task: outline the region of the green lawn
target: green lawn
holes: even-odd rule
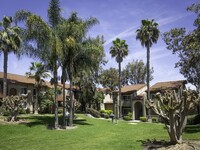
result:
[[[148,123],[137,123],[136,125],[130,124],[124,121],[120,121],[117,125],[112,123],[110,120],[93,119],[85,116],[86,115],[78,115],[83,119],[75,121],[75,125],[79,127],[72,130],[63,131],[47,129],[48,124],[52,124],[54,119],[53,116],[47,115],[42,116],[38,115],[39,116],[27,116],[26,118],[31,120],[31,122],[26,124],[12,124],[6,125],[0,124],[0,149],[4,150],[10,149],[14,150],[18,149],[23,150],[39,150],[37,149],[46,150],[83,150],[129,150],[131,149],[136,150],[142,149],[141,140],[152,139],[163,139],[168,140],[168,135],[162,124]],[[199,126],[193,128],[189,126],[184,134],[184,139],[200,139],[200,130]]]

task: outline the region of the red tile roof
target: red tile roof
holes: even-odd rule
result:
[[[125,93],[135,91],[137,91],[141,89],[147,85],[145,84],[137,84],[135,85],[131,85],[125,86],[121,88],[121,93]],[[118,91],[117,89],[116,93]]]
[[[185,80],[180,80],[176,81],[172,81],[164,82],[159,82],[150,87],[150,91],[155,91],[170,90],[174,90],[187,83],[187,81]]]

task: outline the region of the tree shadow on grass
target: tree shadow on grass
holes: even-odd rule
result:
[[[31,116],[24,117],[21,119],[31,120],[27,122],[22,122],[19,124],[24,124],[29,127],[31,127],[41,125],[45,125],[48,129],[51,125],[52,128],[54,125],[54,116],[40,115],[33,116],[35,115]],[[85,119],[75,119],[73,122],[74,125],[94,125],[86,122],[88,121]],[[61,116],[59,116],[59,125],[62,125],[63,117]]]
[[[144,150],[148,150],[161,148],[168,147],[170,144],[171,146],[171,143],[167,141],[163,140],[158,140],[154,139],[152,140],[149,139],[145,140],[139,140],[136,142],[141,142]]]
[[[187,125],[184,130],[184,132],[189,133],[195,133],[200,132],[200,124],[196,125]]]

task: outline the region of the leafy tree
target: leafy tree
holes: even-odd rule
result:
[[[192,109],[198,104],[200,100],[197,92],[193,90],[186,90],[188,91],[183,91],[183,93],[181,97],[177,95],[175,91],[166,91],[163,93],[158,93],[156,94],[156,98],[151,101],[146,102],[149,108],[150,108],[158,115],[159,115],[164,122],[168,132],[170,138],[170,142],[173,144],[182,143],[182,134],[187,122],[187,116]]]
[[[3,97],[6,97],[7,95],[7,73],[8,53],[13,51],[15,54],[20,49],[22,41],[21,40],[21,31],[19,27],[17,26],[13,26],[13,18],[11,17],[4,16],[2,22],[0,22],[0,48],[3,52],[4,54],[4,77],[3,84],[4,82],[3,93]]]
[[[104,42],[103,37],[96,36],[98,37],[94,38],[88,38],[82,42],[83,49],[85,49],[87,53],[86,55],[90,56],[90,60],[88,65],[87,63],[87,66],[81,67],[79,67],[75,76],[76,77],[74,81],[75,83],[79,88],[80,93],[79,95],[82,106],[82,111],[86,111],[86,108],[87,106],[92,107],[92,104],[95,103],[97,104],[97,102],[95,98],[95,94],[97,90],[97,85],[99,84],[100,76],[101,75],[99,75],[103,65],[105,64],[104,55],[105,57],[103,45]],[[97,110],[98,109],[98,105],[96,105]]]
[[[54,105],[53,101],[54,103],[54,96],[55,92],[54,94],[54,89],[47,89],[49,90],[45,91],[45,93],[40,93],[39,98],[40,96],[40,112],[43,113],[52,113],[53,103]]]
[[[195,30],[188,32],[187,33],[185,28],[176,28],[172,29],[168,32],[163,33],[163,38],[167,46],[167,49],[172,51],[173,54],[177,54],[180,59],[179,60],[176,64],[175,67],[179,67],[180,69],[180,73],[184,75],[185,78],[196,87],[200,94],[200,45],[199,41],[200,37],[200,4],[193,4],[192,6],[188,7],[188,10],[193,12],[197,14],[197,18],[194,21]]]
[[[158,23],[154,22],[154,20],[150,20],[146,19],[147,20],[142,20],[141,22],[142,24],[140,28],[135,32],[137,32],[136,39],[139,40],[140,40],[142,46],[146,47],[147,51],[147,82],[146,80],[147,84],[147,98],[149,101],[150,97],[150,89],[149,91],[150,85],[150,48],[152,47],[153,43],[157,43],[157,41],[159,37],[159,33],[160,33],[158,28],[156,27],[158,27]]]
[[[36,83],[35,82],[36,94],[36,98],[34,104],[34,114],[38,114],[38,106],[39,94],[41,91],[42,85],[46,82],[43,79],[51,76],[49,75],[48,71],[44,68],[46,67],[41,63],[39,62],[35,62],[33,63],[32,61],[31,65],[32,64],[30,68],[30,71],[26,73],[27,76],[31,78],[34,78]]]
[[[147,71],[146,66],[142,60],[133,60],[133,61],[128,63],[125,68],[122,72],[122,85],[137,84],[142,84],[146,83],[147,79],[146,81],[147,75]],[[153,71],[153,67],[150,71],[150,82],[153,78],[153,75],[152,77]]]
[[[22,109],[27,100],[27,97],[28,93],[27,95],[13,96],[8,96],[2,99],[0,99],[0,100],[2,104],[5,108],[5,109],[9,111],[9,117],[7,118],[9,122],[10,121],[17,121],[17,115],[19,114],[19,110],[21,107]]]
[[[120,119],[122,117],[122,113],[121,98],[121,64],[123,60],[128,54],[128,45],[127,45],[125,40],[120,40],[118,37],[117,39],[113,41],[113,46],[110,47],[110,51],[111,57],[115,57],[117,62],[119,66],[119,75],[118,82],[119,86],[118,84],[119,94],[119,102],[117,102],[117,106],[119,106],[119,115]]]

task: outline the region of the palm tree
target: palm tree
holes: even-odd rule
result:
[[[125,40],[120,40],[118,37],[117,39],[113,41],[113,46],[110,47],[110,51],[111,57],[115,57],[116,61],[117,61],[119,68],[119,77],[118,81],[119,97],[119,101],[117,103],[117,108],[119,105],[119,114],[116,114],[116,116],[121,118],[122,117],[122,113],[121,98],[121,64],[123,60],[128,54],[128,45],[127,45]]]
[[[34,114],[38,114],[38,106],[39,94],[41,90],[42,85],[45,83],[44,78],[50,77],[49,73],[45,68],[45,67],[42,63],[38,62],[34,62],[34,64],[32,61],[31,65],[30,70],[29,72],[26,72],[26,76],[28,76],[30,78],[34,78],[36,83],[35,82],[36,94],[36,98],[34,104]]]
[[[61,43],[58,37],[55,29],[56,27],[62,20],[61,13],[60,15],[61,10],[59,0],[51,0],[49,4],[48,15],[49,23],[47,23],[40,17],[28,11],[24,10],[17,11],[15,15],[15,20],[16,22],[25,21],[25,25],[26,29],[24,29],[23,36],[24,34],[23,52],[29,56],[38,58],[47,66],[49,67],[49,68],[53,73],[52,83],[54,84],[54,91],[55,119],[55,128],[58,128],[58,111],[57,90],[57,83],[58,85],[57,77],[58,79],[57,71],[59,66],[58,62],[58,58],[59,52],[61,48]],[[32,44],[33,40],[36,43],[37,47],[33,47]]]
[[[69,126],[73,126],[73,92],[72,90],[74,77],[78,69],[78,68],[82,68],[79,66],[87,66],[86,64],[92,63],[88,61],[92,59],[89,58],[91,58],[87,51],[83,45],[83,42],[86,37],[86,34],[89,29],[90,28],[99,21],[96,20],[98,19],[92,18],[87,19],[89,20],[83,20],[77,16],[77,13],[72,13],[70,17],[61,24],[58,27],[58,32],[60,32],[59,36],[62,42],[62,51],[61,58],[62,70],[63,90],[65,89],[64,85],[65,85],[66,78],[66,74],[68,74],[69,79],[70,83],[70,99],[69,120]],[[65,102],[65,98],[64,101],[62,102]],[[65,107],[64,110],[65,112]]]
[[[147,82],[146,80],[147,84],[147,98],[149,101],[150,97],[150,47],[154,44],[152,43],[157,43],[159,36],[160,31],[159,30],[157,27],[158,27],[158,23],[154,22],[154,19],[150,20],[146,19],[141,21],[142,25],[141,25],[140,29],[137,30],[136,33],[137,31],[136,39],[139,40],[140,40],[142,46],[146,47],[147,51]]]
[[[3,18],[3,22],[0,22],[0,49],[3,51],[4,55],[4,78],[3,97],[6,97],[7,95],[7,69],[8,57],[8,53],[13,51],[15,53],[19,50],[22,42],[21,43],[20,31],[21,31],[19,27],[15,26],[12,26],[13,19],[10,17],[4,16]]]

